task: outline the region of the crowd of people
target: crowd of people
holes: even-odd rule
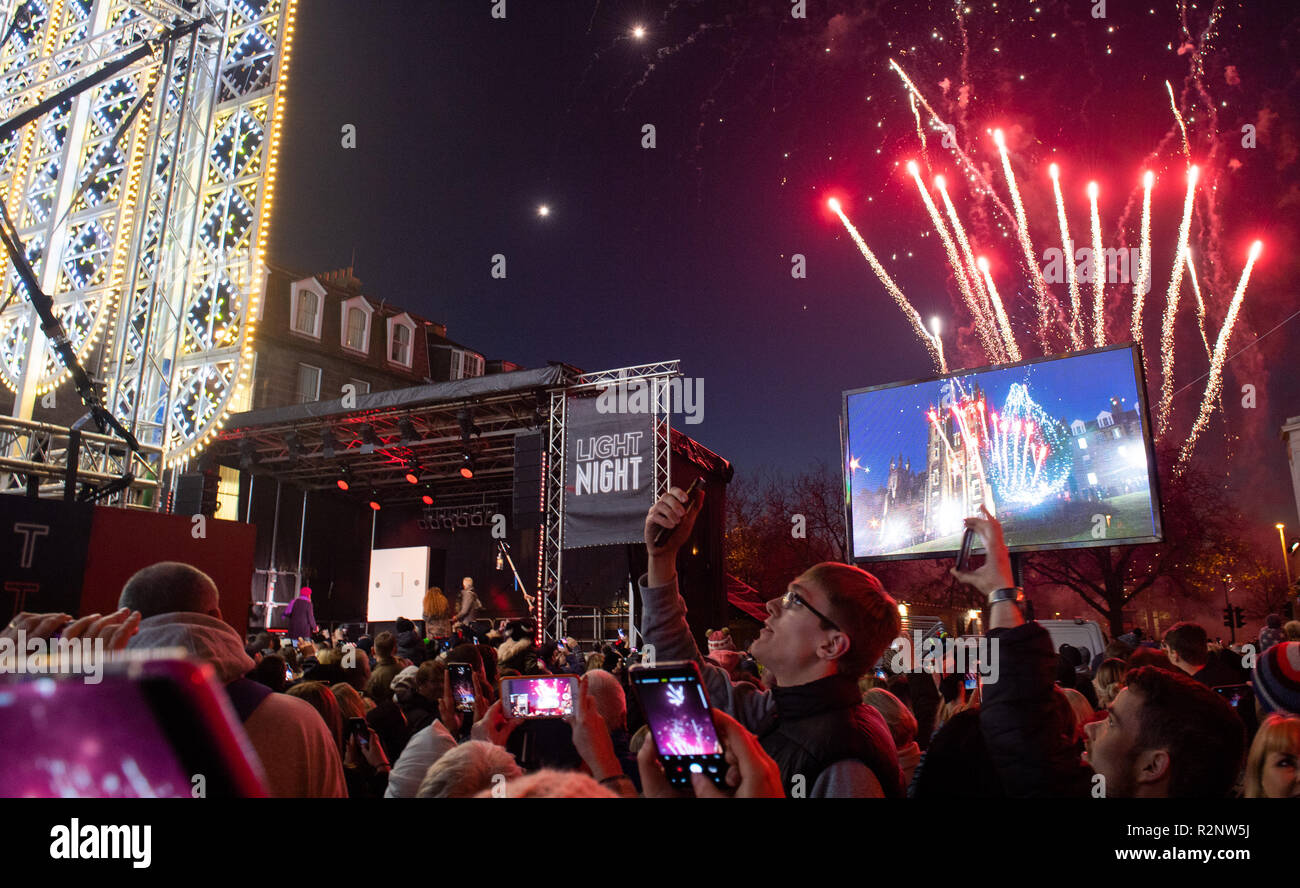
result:
[[[210,666],[230,697],[272,796],[370,798],[704,796],[911,798],[972,797],[1300,797],[1300,624],[1271,617],[1256,644],[1225,648],[1194,623],[1178,623],[1156,643],[1135,630],[1095,653],[1052,643],[1046,629],[1024,616],[1025,592],[1015,586],[1000,524],[988,513],[967,520],[990,554],[981,567],[953,574],[988,597],[987,632],[999,669],[968,689],[965,675],[891,669],[890,645],[901,634],[898,607],[871,573],[838,562],[813,565],[767,605],[767,620],[747,651],[738,650],[726,629],[707,633],[707,652],[698,648],[677,583],[676,558],[703,503],[675,488],[653,505],[646,518],[647,573],[640,578],[642,649],[619,642],[585,648],[572,638],[540,643],[531,621],[485,623],[469,577],[454,606],[438,589],[430,589],[419,622],[398,618],[393,630],[349,640],[343,630],[320,633],[307,589],[289,607],[290,636],[241,637],[221,616],[219,591],[208,576],[188,565],[165,561],[138,572],[121,591],[119,612],[77,619],[59,614],[21,614],[4,632],[105,638],[110,647],[133,649],[183,648]],[[650,649],[656,661],[692,661],[702,677],[727,765],[720,786],[696,773],[689,788],[671,784],[628,677]],[[497,695],[502,678],[550,674],[579,676],[571,714],[562,720],[513,718]],[[473,685],[472,704],[453,697],[451,671],[468,666]],[[657,544],[660,527],[672,532]]]

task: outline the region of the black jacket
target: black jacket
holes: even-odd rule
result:
[[[1088,796],[1091,784],[1091,770],[1080,761],[1053,695],[1058,661],[1049,634],[1035,621],[1017,627],[991,630],[987,636],[996,643],[999,668],[998,681],[982,684],[979,723],[987,751],[1006,795],[1012,797]]]
[[[859,760],[870,769],[880,783],[887,798],[903,798],[904,790],[894,742],[880,715],[862,702],[856,679],[845,675],[836,674],[802,685],[772,690],[778,715],[772,728],[758,737],[761,744],[779,767],[785,784],[789,788],[793,775],[802,774],[810,790],[823,771],[832,764],[848,759]]]

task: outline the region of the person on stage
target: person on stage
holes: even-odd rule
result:
[[[440,588],[436,586],[429,586],[426,592],[423,604],[423,618],[425,622],[426,636],[438,642],[438,650],[442,649],[440,643],[452,635],[451,625],[450,604]]]
[[[304,585],[294,600],[289,603],[285,610],[285,614],[288,621],[287,634],[290,639],[310,639],[313,633],[318,630],[311,598],[312,590]]]
[[[481,603],[476,594],[473,579],[467,576],[463,578],[457,614],[452,624],[453,633],[458,627],[462,627],[469,633],[476,634],[475,622],[481,609]]]

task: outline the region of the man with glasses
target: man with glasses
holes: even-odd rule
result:
[[[887,726],[877,711],[863,704],[857,682],[872,667],[901,629],[897,607],[874,576],[857,568],[827,561],[814,566],[790,583],[784,595],[767,603],[768,619],[749,651],[775,681],[773,690],[762,690],[747,682],[732,683],[725,671],[702,657],[687,625],[685,604],[677,589],[676,553],[689,537],[703,503],[703,490],[691,502],[683,490],[674,487],[649,510],[645,527],[649,569],[639,582],[642,599],[642,635],[659,661],[694,660],[699,666],[713,706],[728,713],[757,736],[762,747],[778,765],[787,795],[817,797],[902,797],[904,790],[896,750]],[[661,527],[673,530],[661,546],[654,543]]]

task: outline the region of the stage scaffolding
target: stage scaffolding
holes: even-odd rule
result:
[[[539,556],[540,589],[537,640],[562,637],[564,612],[562,590],[563,556],[563,523],[565,492],[565,452],[567,404],[569,397],[613,386],[649,384],[653,406],[654,456],[653,496],[656,501],[669,489],[671,446],[671,390],[668,380],[680,376],[679,361],[674,360],[583,374],[570,385],[551,392],[546,435],[545,516]],[[634,597],[629,595],[628,615],[629,645],[636,646]]]

